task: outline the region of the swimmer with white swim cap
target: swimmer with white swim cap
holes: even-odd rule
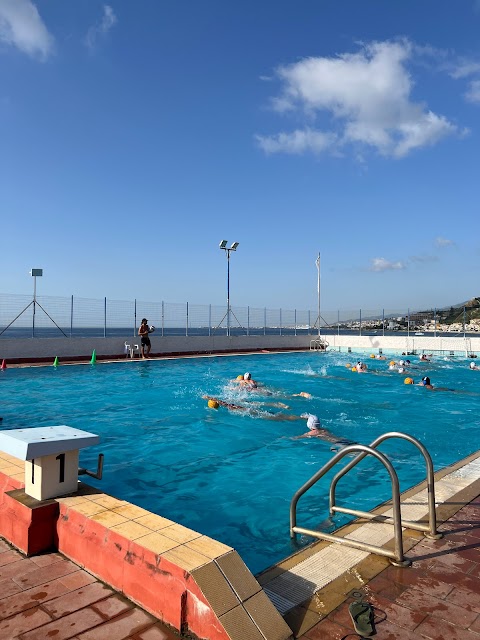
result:
[[[480,367],[478,366],[473,362],[471,362],[469,366],[470,369],[473,370],[480,370]]]
[[[315,414],[304,414],[300,417],[307,418],[307,426],[309,430],[308,432],[293,439],[317,437],[329,442],[336,444],[352,444],[352,441],[347,440],[336,436],[327,430],[322,428],[320,419]]]

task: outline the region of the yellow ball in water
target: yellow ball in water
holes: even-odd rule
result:
[[[406,379],[405,377],[404,384],[414,384],[414,380],[412,378],[408,377]]]
[[[373,358],[374,360],[375,356],[374,354],[370,354],[370,356],[369,356],[372,360]]]
[[[210,408],[217,409],[219,408],[219,404],[218,401],[211,399],[209,400],[208,401],[208,407]]]
[[[353,372],[356,372],[357,370],[357,369],[355,366],[351,368],[352,373]]]

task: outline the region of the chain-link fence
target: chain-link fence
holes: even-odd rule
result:
[[[157,334],[164,336],[249,335],[290,335],[318,333],[318,312],[309,310],[275,309],[232,306],[228,312],[226,305],[222,306],[164,302],[128,301],[74,297],[38,296],[33,299],[24,295],[0,294],[0,338],[51,337],[108,337],[136,335],[142,318],[147,318],[150,325],[155,325]],[[370,309],[322,311],[320,330],[322,334],[386,335],[405,334],[469,333],[474,334],[480,331],[480,299],[473,299],[468,305],[422,311],[412,311],[408,309]]]

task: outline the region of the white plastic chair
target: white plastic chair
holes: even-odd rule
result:
[[[140,348],[138,344],[131,345],[125,341],[124,346],[124,352],[126,356],[127,357],[134,358],[137,353],[140,357]]]

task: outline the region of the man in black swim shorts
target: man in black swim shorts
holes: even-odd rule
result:
[[[140,326],[138,335],[141,337],[141,354],[143,359],[149,357],[150,350],[151,348],[151,344],[149,336],[150,330],[148,326],[148,320],[144,317],[141,322],[141,326]]]

